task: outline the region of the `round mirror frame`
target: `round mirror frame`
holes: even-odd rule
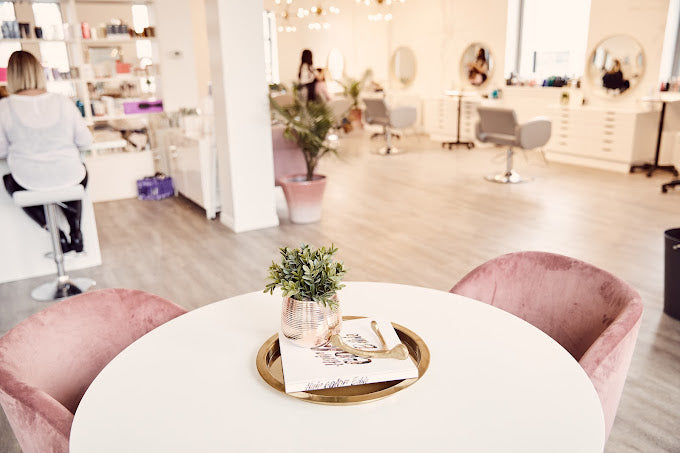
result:
[[[412,84],[415,79],[417,75],[417,61],[415,53],[411,48],[404,46],[400,46],[393,52],[391,62],[391,72],[392,76],[396,78],[405,88]],[[408,52],[409,57],[412,57],[413,65],[413,74],[409,78],[403,77],[399,74],[397,74],[397,60],[399,52]]]
[[[490,46],[482,42],[476,41],[469,44],[462,53],[459,66],[460,74],[462,85],[468,88],[480,89],[486,86],[493,76],[495,66],[492,52]],[[485,50],[488,56],[487,61],[488,68],[486,72],[486,77],[480,84],[471,83],[469,73],[470,73],[469,66],[476,59],[475,55],[479,52],[479,48]],[[469,52],[473,59],[466,58]]]
[[[628,95],[637,87],[640,81],[644,76],[646,68],[646,57],[642,45],[632,36],[625,34],[611,35],[599,41],[590,52],[586,64],[586,80],[596,94],[607,99],[618,99]],[[597,49],[601,47],[608,41],[614,38],[620,37],[625,37],[637,47],[637,51],[632,54],[634,61],[641,58],[642,61],[638,63],[640,69],[638,74],[624,78],[623,73],[621,75],[623,82],[628,82],[629,86],[622,91],[615,92],[621,89],[609,89],[599,85],[604,76],[603,72],[604,68],[597,69],[594,64]],[[617,55],[613,60],[620,60],[624,58]]]

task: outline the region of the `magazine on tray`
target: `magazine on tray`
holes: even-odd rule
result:
[[[329,345],[312,348],[298,347],[279,333],[279,341],[286,393],[315,390],[404,379],[418,378],[418,368],[411,357],[405,360],[378,358],[362,358]],[[343,320],[341,336],[343,342],[352,347],[366,350],[382,348],[379,338],[372,329],[370,324],[373,319],[367,318]],[[378,326],[385,340],[388,350],[401,343],[390,321],[377,320]]]

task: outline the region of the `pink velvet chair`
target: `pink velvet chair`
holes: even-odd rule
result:
[[[142,291],[123,289],[106,289],[84,293],[54,304],[20,323],[0,338],[0,402],[24,453],[68,452],[69,436],[74,413],[85,391],[100,371],[123,349],[152,329],[186,312],[184,309],[162,298]]]
[[[485,302],[509,312],[529,322],[553,338],[577,359],[593,383],[602,404],[605,422],[605,441],[609,435],[616,413],[635,345],[643,308],[640,296],[631,286],[613,275],[594,266],[566,256],[541,252],[519,252],[500,256],[485,263],[470,272],[452,288],[451,292]]]
[[[282,125],[274,125],[272,128],[272,138],[275,178],[275,185],[280,185],[280,181],[282,177],[298,174],[306,174],[307,168],[302,151],[296,142],[284,138],[283,133],[286,127]]]

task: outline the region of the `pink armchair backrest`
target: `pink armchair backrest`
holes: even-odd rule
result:
[[[616,413],[638,333],[643,307],[639,294],[628,284],[611,274],[594,266],[566,256],[541,252],[519,252],[501,256],[485,263],[470,272],[452,288],[451,292],[488,303],[511,313],[539,328],[554,339],[577,359],[592,381],[602,404],[605,420],[605,440],[609,435]]]
[[[296,142],[284,138],[283,133],[286,127],[278,124],[272,127],[272,138],[275,178],[275,184],[280,186],[280,179],[283,177],[298,174],[306,174],[306,165],[302,151]]]
[[[186,312],[180,307],[162,298],[142,291],[123,289],[106,289],[82,294],[57,303],[26,319],[0,338],[0,403],[24,452],[67,452],[69,435],[74,413],[85,391],[100,371],[123,349],[152,329]]]

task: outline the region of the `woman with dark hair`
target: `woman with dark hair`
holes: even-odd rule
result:
[[[613,62],[612,67],[603,75],[602,80],[603,87],[607,89],[616,90],[620,90],[620,94],[627,90],[630,86],[630,82],[624,78],[623,74],[620,60],[616,59]]]
[[[298,74],[299,85],[302,90],[303,87],[306,92],[306,99],[312,101],[316,100],[316,91],[315,87],[317,79],[313,64],[313,59],[311,50],[307,49],[304,49],[301,56],[301,61]]]
[[[475,86],[481,86],[485,82],[487,78],[487,74],[489,70],[489,66],[486,57],[486,52],[484,48],[479,48],[476,58],[472,63],[469,63],[469,71],[468,75],[470,83]]]
[[[22,190],[46,190],[63,188],[76,184],[87,185],[87,172],[80,158],[79,148],[88,146],[92,140],[92,136],[75,104],[69,99],[61,95],[47,92],[45,88],[45,76],[40,62],[30,52],[16,51],[10,56],[7,69],[7,83],[10,96],[0,101],[0,158],[5,157],[11,173],[3,176],[3,182],[9,194]],[[82,206],[81,201],[68,201],[61,206],[70,228],[70,242],[63,231],[59,231],[62,252],[74,251],[83,252],[83,239],[80,227]],[[30,218],[43,228],[47,228],[43,206],[32,206],[23,208]]]

